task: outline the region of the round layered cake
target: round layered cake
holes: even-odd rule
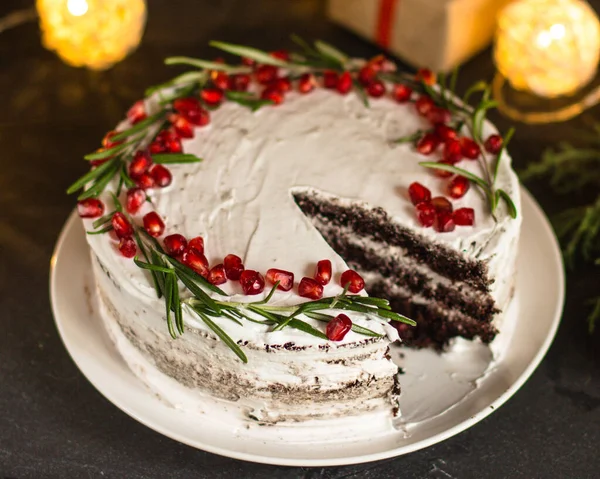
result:
[[[170,63],[186,63],[196,69],[152,90],[128,112],[128,118],[105,137],[102,148],[88,157],[94,168],[70,189],[83,189],[78,206],[88,233],[88,238],[101,310],[108,332],[130,367],[147,383],[174,402],[194,407],[208,397],[228,412],[262,424],[291,423],[369,414],[398,415],[399,371],[388,350],[401,336],[406,346],[444,349],[457,337],[488,343],[494,339],[512,295],[520,222],[519,186],[503,144],[507,143],[484,118],[487,96],[475,107],[468,106],[425,70],[414,77],[396,72],[392,62],[381,57],[369,60],[350,59],[329,45],[317,41],[315,48],[292,56],[284,51],[269,53],[235,45],[217,44],[224,50],[245,56],[238,66],[177,57]]]

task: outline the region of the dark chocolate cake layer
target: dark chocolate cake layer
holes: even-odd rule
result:
[[[497,332],[491,321],[499,311],[490,293],[486,266],[483,262],[466,259],[447,247],[432,242],[410,230],[392,222],[386,212],[378,208],[369,209],[359,205],[343,204],[336,200],[309,193],[295,193],[294,197],[301,210],[308,216],[327,242],[347,263],[364,277],[367,291],[372,295],[389,299],[394,310],[417,321],[417,328],[402,327],[401,336],[405,344],[416,347],[432,347],[442,350],[451,339],[458,336],[470,339],[478,338],[485,343],[492,341]]]

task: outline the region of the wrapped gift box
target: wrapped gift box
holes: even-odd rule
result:
[[[331,19],[392,52],[416,67],[427,67],[437,71],[449,71],[488,45],[493,37],[497,13],[509,0],[329,0],[328,12]]]

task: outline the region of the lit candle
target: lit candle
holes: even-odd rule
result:
[[[76,66],[83,66],[99,70],[108,68],[122,59],[139,44],[144,28],[146,16],[146,7],[145,0],[37,0],[37,5],[42,33],[42,40],[45,47],[56,52],[66,63]]]
[[[600,50],[600,24],[595,13],[587,3],[581,0],[517,0],[505,7],[499,14],[495,44],[494,57],[497,68],[515,89],[529,91],[544,97],[555,97],[574,93],[593,79],[596,73]]]

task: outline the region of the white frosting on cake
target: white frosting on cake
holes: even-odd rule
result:
[[[292,191],[315,190],[370,207],[382,207],[397,223],[413,229],[435,243],[441,243],[472,258],[486,261],[496,282],[492,295],[503,304],[511,286],[520,219],[512,220],[501,204],[494,220],[484,197],[474,186],[462,199],[453,201],[455,209],[466,205],[475,209],[475,227],[457,227],[452,233],[439,233],[418,223],[406,191],[411,182],[418,181],[428,187],[434,196],[445,195],[446,180],[441,180],[417,163],[432,159],[416,153],[410,144],[395,144],[394,140],[429,127],[410,104],[401,105],[387,98],[371,99],[368,109],[354,93],[346,96],[321,88],[307,95],[289,93],[281,106],[266,106],[255,113],[235,103],[226,103],[212,113],[210,126],[195,129],[195,138],[183,141],[184,151],[205,159],[200,163],[169,166],[174,178],[170,187],[151,191],[155,210],[165,219],[166,234],[180,233],[189,238],[200,235],[205,239],[206,255],[211,265],[222,262],[224,256],[231,253],[241,256],[246,267],[264,273],[271,267],[293,272],[297,282],[304,276],[312,277],[317,260],[330,259],[333,264],[334,279],[325,288],[325,297],[340,293],[339,277],[348,267],[293,201]],[[111,279],[94,263],[100,293],[129,328],[134,326],[141,341],[167,350],[169,338],[165,322],[163,301],[157,299],[149,274],[121,256],[109,235],[88,235],[89,246]],[[379,357],[335,372],[329,367],[298,373],[296,378],[275,355],[248,353],[251,364],[244,373],[242,363],[222,344],[202,352],[203,360],[213,362],[267,382],[305,385],[316,375],[328,377],[332,385],[370,375],[377,377],[393,376],[393,364],[382,356],[380,349],[398,338],[395,329],[376,318],[346,311],[354,322],[389,336],[379,342]],[[349,332],[341,342],[328,342],[289,327],[273,333],[264,325],[246,322],[241,326],[223,317],[218,324],[235,340],[261,347],[289,343],[315,350],[315,366],[323,353],[317,346],[329,345],[328,354],[346,356],[347,346],[365,340],[365,336]],[[198,317],[183,309],[188,338],[175,340],[173,360],[192,361],[196,354],[190,347],[202,347],[200,337],[215,336]],[[511,196],[520,212],[518,181],[506,156],[501,164],[496,184]],[[269,289],[257,296],[243,296],[238,283],[230,281],[221,287],[236,301],[248,302],[262,299]],[[276,291],[272,304],[286,305],[304,302],[295,288],[289,292]],[[479,162],[467,160],[458,165],[483,177]],[[157,109],[154,99],[146,103],[150,115]],[[302,316],[304,320],[322,329],[323,324]],[[492,125],[485,124],[484,136],[494,132]],[[140,217],[152,208],[148,204],[140,211]],[[88,231],[93,221],[83,220]],[[189,340],[188,349],[177,348]],[[239,407],[250,407],[242,402]]]

